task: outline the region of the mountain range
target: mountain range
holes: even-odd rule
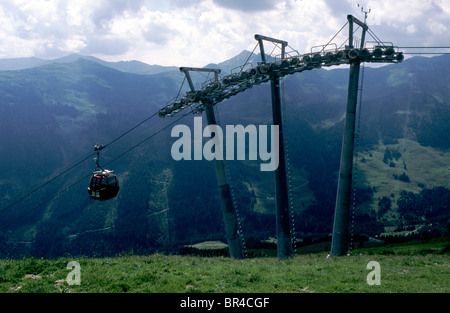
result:
[[[71,54],[64,57],[49,60],[34,57],[22,58],[14,58],[0,59],[0,71],[13,70],[18,70],[34,68],[54,63],[71,63],[76,61],[79,59],[83,59],[91,61],[116,70],[129,73],[150,75],[177,69],[177,67],[169,66],[151,65],[135,60],[130,61],[108,62],[92,56],[85,56],[77,54]]]
[[[164,67],[136,62],[108,62],[92,57],[72,55],[55,60],[45,60],[34,58],[0,60],[0,256],[15,256],[29,254],[44,256],[75,255],[110,255],[126,252],[176,251],[181,246],[207,240],[225,240],[214,166],[210,161],[174,161],[169,153],[172,145],[171,129],[179,123],[192,127],[194,114],[160,118],[153,115],[179,93],[187,91],[182,74],[176,67]],[[363,67],[360,123],[356,153],[354,234],[366,233],[372,236],[396,233],[419,233],[425,229],[444,234],[448,233],[450,216],[446,200],[449,196],[450,160],[450,55],[432,57],[415,57],[396,64],[377,68]],[[308,71],[285,77],[282,84],[289,181],[296,240],[326,236],[331,232],[348,84],[348,68]],[[247,241],[266,240],[275,236],[274,176],[272,172],[260,172],[258,161],[227,161],[227,168],[243,236]],[[266,125],[272,123],[270,85],[263,83],[216,105],[216,113],[221,125]],[[95,169],[93,146],[97,144],[109,144],[100,154],[100,164],[115,171],[119,178],[121,188],[118,197],[103,203],[90,200],[87,191],[89,177]],[[249,58],[256,63],[258,57],[245,50],[231,60],[206,66],[221,69],[224,74],[234,71]],[[198,87],[205,78],[197,74],[195,83]]]

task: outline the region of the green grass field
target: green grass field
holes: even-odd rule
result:
[[[158,254],[145,256],[129,255],[110,258],[70,258],[48,259],[27,258],[11,260],[0,260],[0,292],[7,293],[165,293],[363,293],[450,293],[450,237],[426,241],[353,250],[350,256],[327,258],[327,252],[297,255],[291,259],[281,260],[271,257],[237,260],[221,257],[210,257],[163,255]],[[380,285],[369,285],[366,278],[373,270],[365,268],[371,260],[380,264]],[[67,278],[72,269],[67,269],[67,265],[71,260],[80,263],[80,285],[70,285]]]
[[[449,189],[450,175],[450,171],[446,169],[450,166],[450,153],[427,147],[422,146],[415,141],[404,139],[399,139],[397,144],[378,146],[376,149],[360,153],[358,164],[360,171],[358,175],[358,186],[370,185],[378,190],[373,194],[372,199],[371,207],[376,208],[379,200],[384,196],[392,199],[393,207],[396,208],[396,200],[398,199],[399,193],[403,190],[410,192],[419,193],[422,189],[421,184],[427,188],[442,186]],[[401,153],[401,157],[390,161],[396,167],[391,167],[383,162],[383,156],[386,148],[395,149]],[[411,182],[407,183],[394,179],[393,174],[400,175],[404,172],[409,178]],[[365,162],[360,161],[364,156]]]

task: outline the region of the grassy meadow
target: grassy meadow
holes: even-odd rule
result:
[[[0,260],[0,293],[194,293],[393,293],[450,293],[450,237],[426,241],[396,244],[353,250],[350,256],[327,258],[327,252],[302,254],[298,253],[295,257],[285,260],[279,260],[273,257],[249,258],[242,260],[236,260],[224,257],[207,257],[153,254],[155,255],[126,255],[109,258],[65,258],[51,259],[29,258]],[[67,279],[71,269],[66,266],[71,260],[80,263],[80,285],[70,285]],[[380,264],[380,285],[368,285],[367,278],[373,269],[366,267],[371,260]]]
[[[397,144],[387,145],[382,145],[373,150],[360,152],[358,165],[360,170],[358,174],[358,186],[369,185],[377,189],[372,198],[371,207],[377,208],[377,204],[380,198],[385,197],[392,198],[393,202],[393,207],[396,208],[396,201],[399,195],[402,190],[419,194],[423,187],[430,188],[438,186],[449,188],[450,171],[448,169],[450,162],[450,153],[427,147],[422,146],[415,141],[404,139],[399,139]],[[401,155],[398,159],[394,158],[390,160],[391,166],[383,162],[383,157],[384,153],[387,148],[397,150]],[[401,175],[403,172],[411,179],[409,183],[394,179],[393,174]],[[363,157],[365,162],[360,162]]]

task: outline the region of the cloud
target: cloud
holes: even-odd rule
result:
[[[167,0],[167,2],[169,2],[172,7],[177,8],[181,8],[181,9],[198,6],[204,0]]]
[[[448,33],[448,27],[442,23],[433,19],[430,19],[427,21],[427,25],[428,27],[431,32],[439,35],[443,34]]]
[[[125,39],[109,38],[99,38],[91,37],[87,41],[83,42],[83,48],[79,49],[73,49],[75,50],[79,50],[81,54],[88,55],[93,55],[98,54],[112,56],[125,54],[129,50],[130,46],[129,41]]]
[[[0,2],[0,57],[20,57],[29,56],[52,57],[75,53],[92,54],[109,61],[128,60],[134,59],[153,64],[184,66],[203,66],[209,63],[221,62],[238,54],[244,49],[252,50],[255,46],[254,34],[260,34],[288,41],[289,45],[300,53],[309,52],[313,46],[325,44],[347,22],[346,15],[351,14],[362,20],[364,16],[357,4],[372,8],[368,21],[372,31],[383,41],[388,41],[400,46],[448,45],[450,38],[448,23],[450,19],[450,3],[444,0],[410,1],[398,2],[387,0],[284,0],[280,1],[262,0],[239,1],[235,0],[96,0],[12,0]],[[335,40],[339,45],[346,40],[347,32],[342,32]]]
[[[127,15],[132,16],[138,13],[143,6],[145,0],[106,0],[96,1],[82,0],[72,1],[50,0],[35,0],[31,1],[21,0],[6,3],[2,2],[0,6],[0,20],[3,25],[11,25],[11,29],[2,38],[6,44],[13,46],[27,46],[23,53],[28,54],[33,51],[32,55],[44,57],[58,57],[72,52],[99,53],[106,55],[115,55],[127,53],[130,43],[122,36],[113,32],[112,28],[115,20]]]
[[[417,27],[413,24],[411,24],[407,26],[406,30],[408,34],[413,34],[417,32],[418,31]]]
[[[102,27],[104,23],[108,23],[112,18],[123,15],[125,12],[129,12],[132,14],[139,11],[145,4],[145,0],[97,0],[95,1],[91,1],[94,9],[91,15],[91,19],[99,26]]]
[[[151,11],[145,9],[141,12],[142,14],[136,20],[130,24],[141,36],[146,42],[163,46],[170,42],[172,38],[177,38],[183,34],[183,29],[186,29],[186,25],[184,25],[176,18],[174,18],[173,14],[167,12]],[[180,19],[183,15],[179,15]]]
[[[265,11],[274,9],[276,1],[268,0],[248,0],[244,1],[240,0],[213,0],[214,3],[222,7],[235,10],[247,12],[250,11]]]
[[[167,44],[172,37],[177,35],[177,31],[170,28],[170,26],[164,24],[154,23],[150,23],[148,26],[147,30],[143,33],[144,38],[149,42],[154,43],[159,45],[163,45]]]
[[[347,14],[351,14],[357,6],[357,0],[351,1],[344,1],[328,0],[324,0],[325,5],[329,11],[331,11],[337,16],[341,16],[345,18]]]

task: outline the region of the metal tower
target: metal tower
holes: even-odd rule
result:
[[[237,219],[234,208],[229,184],[226,175],[224,162],[215,158],[215,167],[221,202],[221,208],[224,220],[227,241],[229,249],[230,257],[237,259],[242,259],[244,255],[240,243],[240,238],[238,232],[238,226]],[[218,83],[218,76],[220,69],[193,68],[191,67],[181,67],[180,71],[184,73],[192,92],[195,92],[195,88],[190,75],[190,71],[205,72],[214,72],[214,81]],[[210,126],[216,127],[217,125],[215,114],[213,109],[213,105],[204,100],[207,121]],[[214,138],[217,139],[217,131]]]
[[[272,100],[272,111],[273,125],[279,125],[278,152],[279,150],[279,163],[278,167],[275,171],[275,187],[276,209],[277,252],[277,258],[282,259],[292,257],[292,245],[289,212],[289,203],[287,182],[285,160],[284,137],[281,110],[281,102],[280,79],[279,74],[275,72],[270,75]],[[256,34],[255,38],[258,42],[260,48],[262,63],[260,64],[266,64],[266,56],[265,54],[263,40],[269,41],[281,45],[281,61],[285,60],[285,53],[288,43],[284,41]]]
[[[361,61],[358,56],[350,61],[350,65],[348,91],[346,112],[340,164],[334,222],[333,229],[331,251],[330,255],[335,256],[346,255],[348,247],[348,228],[351,196],[352,174],[356,116],[357,98],[359,81],[360,65]],[[360,50],[364,49],[364,39],[367,29],[367,25],[361,22],[355,18],[349,15],[348,17],[349,25],[349,42],[348,49],[354,49],[353,40],[353,22],[362,27],[361,45]]]

